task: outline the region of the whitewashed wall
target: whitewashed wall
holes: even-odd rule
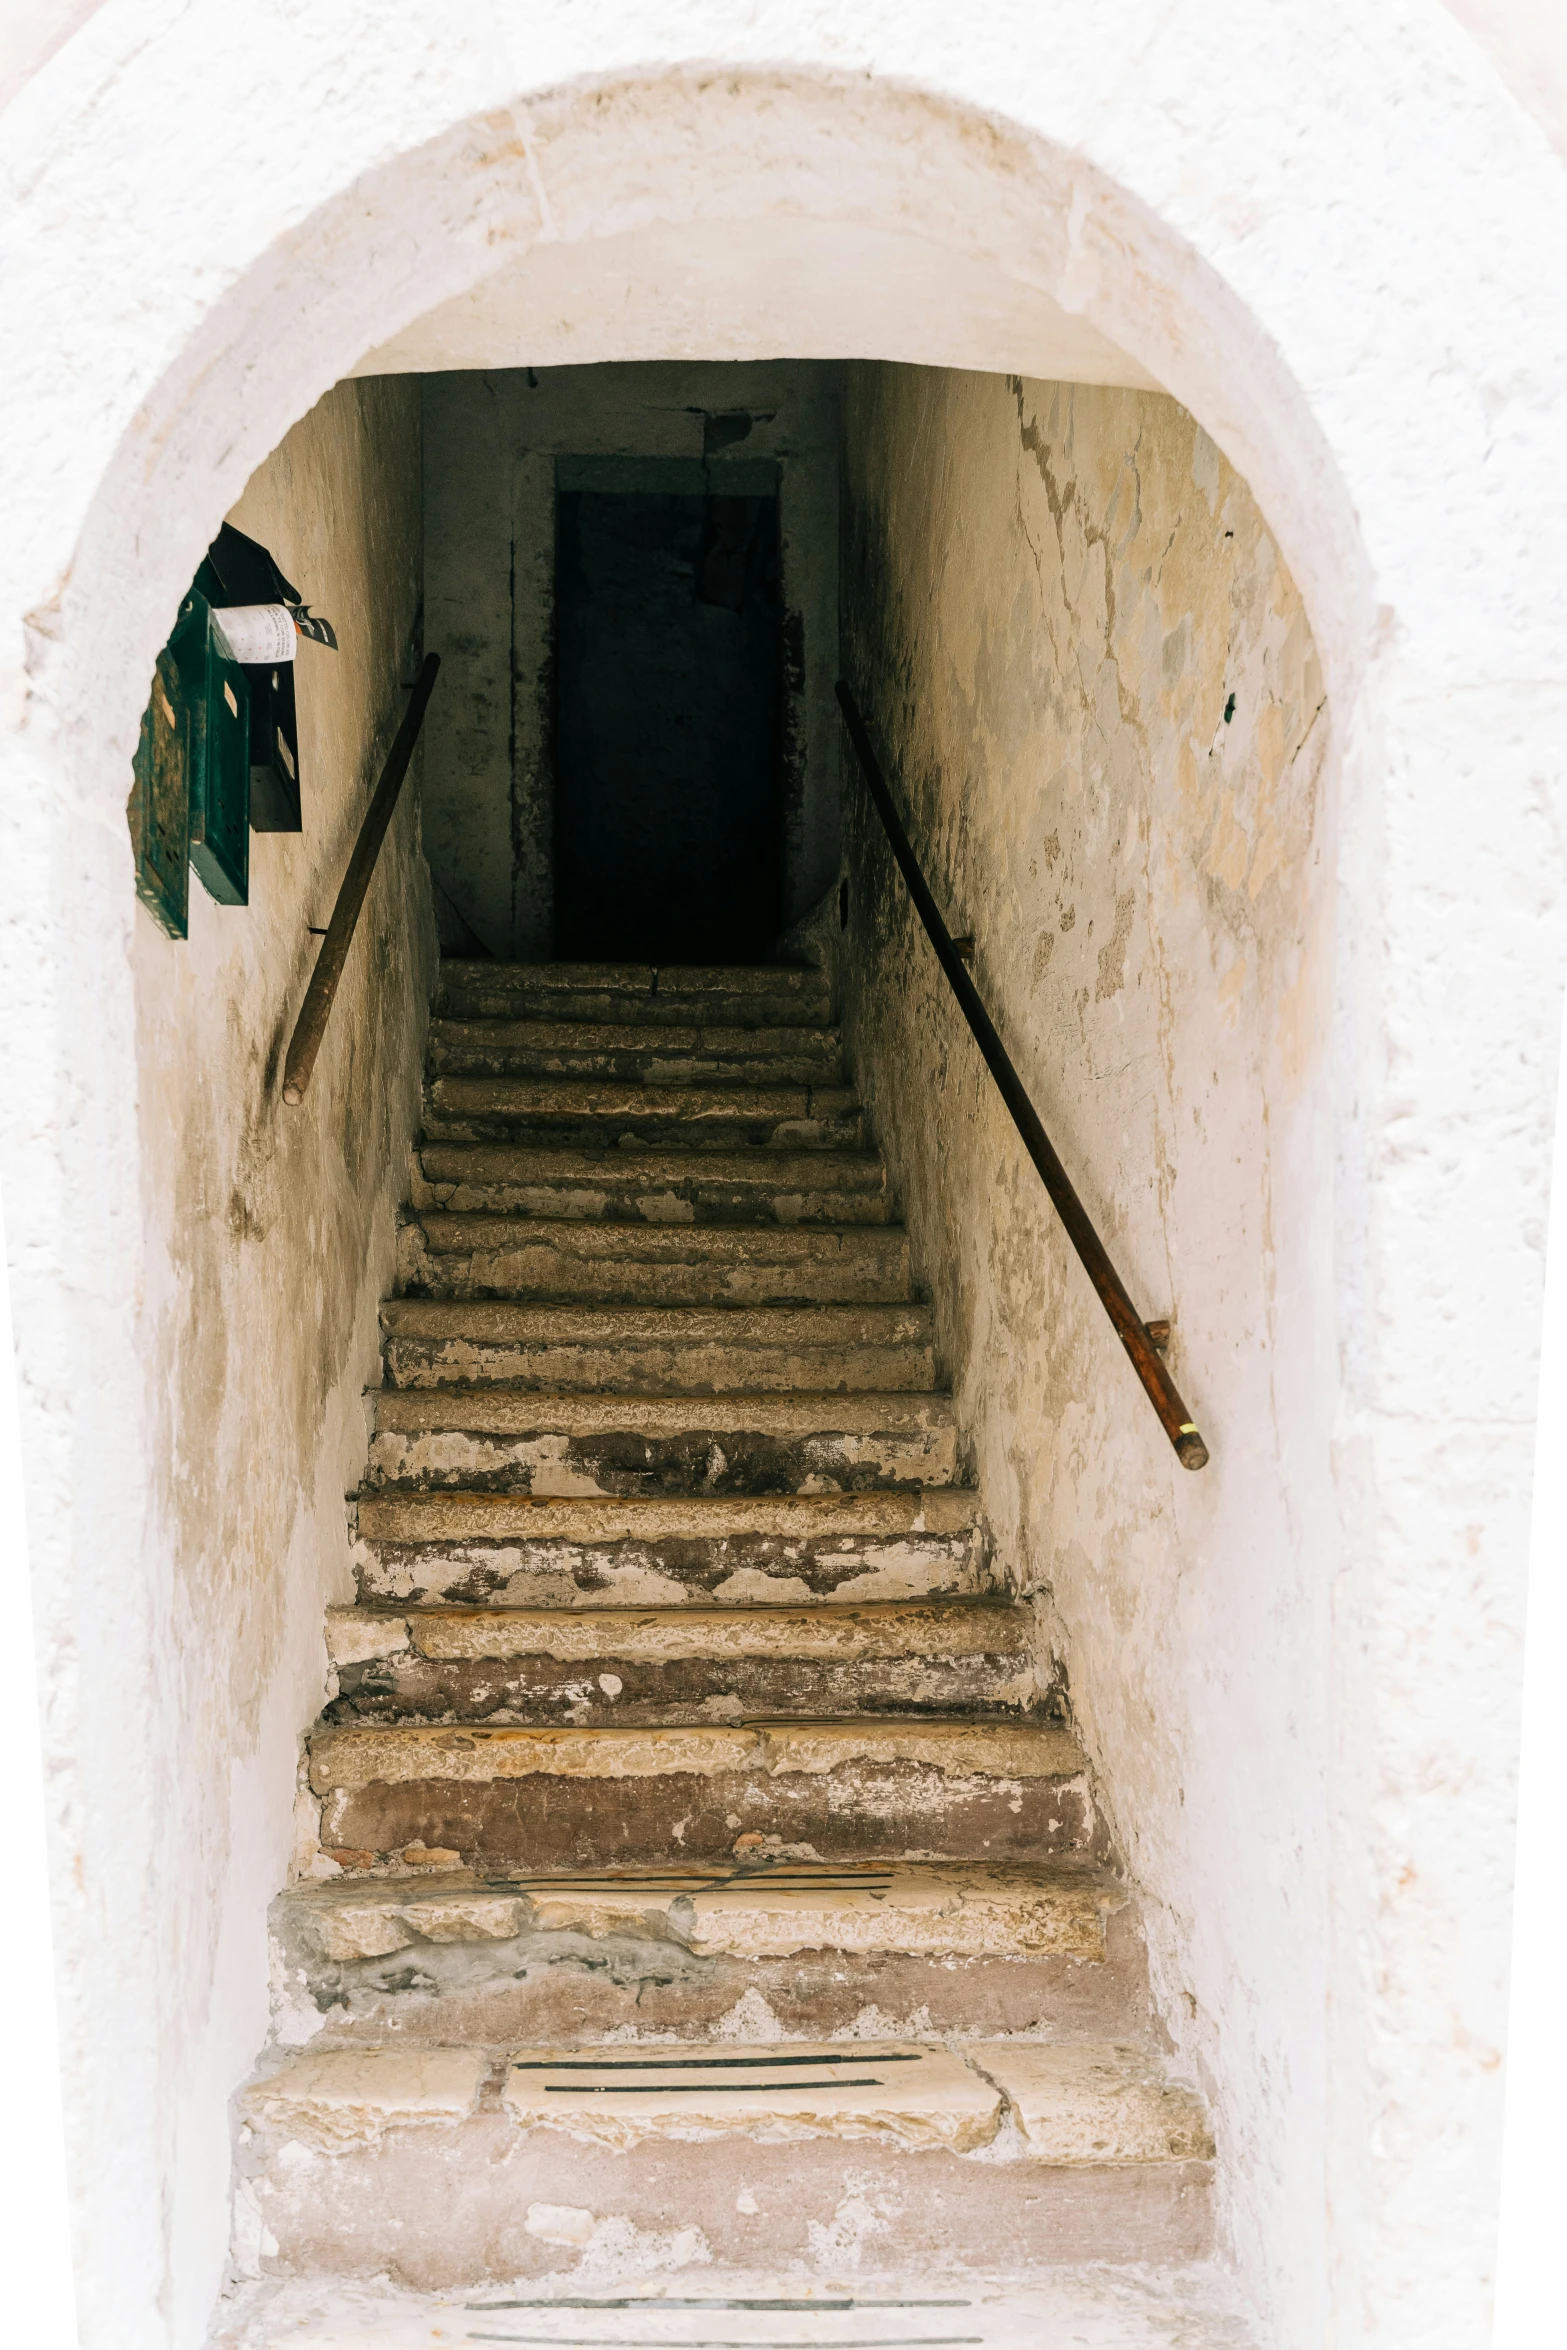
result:
[[[537,251],[562,256],[511,365],[597,357],[853,356],[1072,377],[1106,344],[1181,402],[1245,480],[1304,602],[1323,668],[1339,764],[1323,1213],[1330,1217],[1332,1350],[1292,1368],[1335,1426],[1326,1487],[1286,1488],[1331,1595],[1325,1775],[1332,1839],[1323,2162],[1306,2195],[1277,2142],[1248,2149],[1256,2233],[1241,2249],[1270,2343],[1471,2345],[1487,2311],[1517,1654],[1563,908],[1559,815],[1567,708],[1566,324],[1542,291],[1567,281],[1567,210],[1560,159],[1436,0],[1385,13],[1328,0],[1100,0],[962,16],[929,0],[766,0],[741,16],[699,0],[479,1],[439,27],[409,1],[105,2],[5,110],[0,491],[0,985],[14,1065],[4,1156],[68,2001],[66,2067],[87,2340],[116,2348],[194,2340],[194,2310],[222,2255],[216,2215],[165,2117],[182,2092],[185,2042],[144,1941],[105,1928],[115,1886],[152,1878],[154,1809],[106,1727],[144,1663],[77,1634],[82,1609],[137,1586],[157,1476],[137,1340],[145,1179],[135,1077],[137,998],[123,780],[153,654],[210,526],[292,424],[370,353]],[[1243,1664],[1215,1673],[1205,1731],[1248,1770]],[[205,1868],[193,1857],[158,1888],[184,1920],[206,1917]],[[1324,2206],[1328,2296],[1298,2269]]]
[[[256,1913],[294,1859],[282,1802],[324,1687],[321,1606],[352,1596],[343,1495],[359,1482],[368,1437],[363,1389],[378,1377],[376,1299],[390,1283],[396,1210],[405,1196],[434,953],[414,782],[388,836],[306,1103],[291,1109],[281,1100],[282,1057],[343,871],[412,675],[421,576],[417,387],[396,381],[340,386],[295,427],[248,485],[229,518],[263,543],[339,636],[338,652],[303,645],[296,665],[304,832],[252,836],[249,907],[216,906],[192,877],[189,940],[172,942],[139,910],[132,926],[141,1201],[135,1336],[150,1466],[139,1583],[90,1608],[81,1635],[145,1658],[145,1695],[127,1672],[120,1695],[143,1716],[129,1795],[148,1799],[155,1854],[151,1877],[126,1888],[178,2061],[162,2088],[160,2120],[178,2196],[168,2222],[169,2285],[187,2328],[198,2319],[209,2246],[223,2206],[229,2131],[223,2099],[265,2035],[265,1949]]]
[[[1174,1318],[1170,1367],[1213,1452],[1201,1473],[1180,1468],[1025,1154],[909,902],[868,795],[850,788],[851,914],[842,949],[851,1059],[899,1187],[1002,1567],[1035,1599],[1041,1645],[1061,1656],[1125,1859],[1146,1897],[1155,1986],[1167,2030],[1215,2106],[1230,2225],[1250,2264],[1269,2261],[1269,2206],[1283,2196],[1298,2216],[1279,2285],[1320,2334],[1326,2323],[1327,2211],[1313,2193],[1326,2159],[1330,1884],[1331,1389],[1319,1374],[1333,1347],[1328,1091],[1332,886],[1328,711],[1305,608],[1245,485],[1189,415],[1163,395],[904,368],[850,368],[845,471],[845,658],[949,929],[976,936],[975,980],[1054,1142],[1144,1317]]]
[[[116,911],[130,999],[112,1027],[79,1008],[105,1085],[123,1089],[135,1194],[89,1181],[90,1211],[108,1211],[114,1333],[137,1372],[118,1384],[109,1358],[80,1364],[65,1395],[42,1397],[22,1340],[35,1447],[40,1409],[74,1461],[64,1474],[85,1517],[81,1558],[44,1579],[42,1618],[56,1661],[45,1691],[55,1799],[71,1784],[63,1825],[83,1903],[59,1934],[78,2199],[105,2192],[97,2165],[119,2175],[124,2209],[118,2271],[89,2272],[81,2309],[86,2339],[119,2340],[126,2296],[144,2295],[173,2339],[201,2339],[229,2224],[230,2095],[267,2030],[265,1905],[296,1860],[291,1806],[301,1735],[319,1708],[325,1677],[321,1608],[351,1593],[344,1497],[361,1472],[368,1432],[362,1391],[377,1375],[376,1297],[388,1286],[433,972],[433,936],[414,785],[392,824],[305,1106],[282,1104],[281,1062],[326,919],[412,672],[420,583],[418,387],[395,381],[346,385],[324,398],[259,469],[230,513],[337,626],[339,652],[301,647],[298,692],[304,832],[252,836],[249,906],[216,906],[192,876],[188,940],[170,941],[131,896]],[[6,1169],[32,1281],[81,1281],[99,1245],[90,1229],[46,1237],[43,1197],[16,1178]],[[129,881],[128,764],[105,760],[102,818]],[[197,514],[191,568],[222,517]],[[143,1462],[139,1486],[124,1482],[127,1455]]]

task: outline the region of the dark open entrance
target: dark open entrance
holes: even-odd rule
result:
[[[605,469],[561,467],[557,503],[555,713],[555,939],[559,958],[741,963],[762,959],[778,935],[782,903],[781,706],[782,617],[776,480],[770,468],[726,469],[724,495],[710,492],[700,466],[638,464],[627,486],[599,486]]]

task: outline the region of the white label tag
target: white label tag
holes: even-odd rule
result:
[[[298,637],[291,611],[283,603],[215,608],[211,618],[231,658],[242,664],[258,666],[295,659]]]

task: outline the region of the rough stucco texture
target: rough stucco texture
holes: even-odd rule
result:
[[[216,907],[192,878],[190,940],[173,944],[139,911],[134,936],[144,1268],[139,1334],[153,1474],[143,1538],[153,1677],[147,1717],[161,1880],[149,1955],[183,2060],[166,2125],[185,2202],[172,2213],[166,2257],[195,2302],[217,2287],[205,2261],[179,2254],[187,2228],[205,2245],[220,2236],[227,2167],[222,2108],[265,2033],[265,1906],[287,1869],[297,1741],[322,1694],[321,1606],[349,1585],[343,1492],[358,1479],[366,1438],[362,1390],[375,1373],[376,1301],[388,1280],[413,1118],[434,948],[412,791],[389,832],[306,1105],[282,1105],[280,1061],[343,867],[399,711],[416,627],[420,555],[417,385],[366,380],[328,393],[254,476],[230,518],[269,546],[302,592],[337,625],[340,651],[301,647],[298,686],[306,827],[301,835],[253,835],[249,909]]]
[[[1326,1457],[1320,1402],[1293,1401],[1321,1333],[1308,1326],[1309,1269],[1325,1249],[1308,1106],[1324,1033],[1321,857],[1327,715],[1303,605],[1245,485],[1183,408],[1162,395],[907,368],[850,368],[845,460],[845,656],[950,929],[976,934],[978,986],[1141,1312],[1175,1319],[1172,1369],[1215,1453],[1198,1476],[1179,1468],[1042,1191],[910,908],[866,795],[851,786],[847,819],[852,886],[843,968],[851,1055],[901,1192],[1001,1557],[1038,1605],[1041,1641],[1059,1650],[1127,1861],[1151,1896],[1155,1974],[1168,2026],[1216,2099],[1234,2232],[1255,2256],[1286,2198],[1301,2272],[1319,2265],[1303,2242],[1322,2215],[1321,1971],[1328,1829],[1321,1761],[1328,1576],[1305,1563],[1306,1528],[1285,1502],[1308,1447]]]

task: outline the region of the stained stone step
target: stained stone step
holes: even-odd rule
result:
[[[774,1721],[723,1727],[617,1729],[370,1726],[317,1729],[311,1740],[310,1785],[322,1800],[320,1844],[343,1868],[364,1869],[417,1859],[485,1872],[711,1862],[739,1857],[774,1838],[782,1856],[804,1859],[935,1858],[1004,1861],[1105,1857],[1106,1845],[1080,1748],[1067,1730],[1042,1724],[874,1718],[820,1722]]]
[[[975,2042],[865,2040],[687,2046],[679,2050],[443,2047],[313,2048],[284,2057],[241,2094],[243,2178],[277,2268],[384,2277],[424,2289],[545,2274],[591,2243],[600,2218],[663,2237],[678,2214],[691,2260],[738,2261],[760,2238],[781,2265],[816,2266],[845,2208],[872,2208],[881,2223],[855,2244],[860,2275],[917,2257],[960,2270],[978,2244],[1004,2243],[1014,2268],[1061,2261],[1191,2259],[1209,2246],[1212,2141],[1200,2101],[1141,2050],[1110,2043]]]
[[[427,1086],[422,1134],[426,1140],[504,1141],[516,1136],[579,1143],[601,1133],[618,1141],[627,1136],[657,1143],[670,1134],[691,1147],[727,1150],[756,1146],[794,1151],[859,1148],[864,1139],[858,1095],[847,1086],[731,1085],[661,1085],[616,1079],[452,1076],[437,1078]]]
[[[1104,1871],[1078,1865],[992,1867],[960,1864],[849,1865],[782,1864],[486,1879],[454,1871],[300,1885],[281,1902],[314,1955],[332,1964],[382,1958],[411,1948],[462,1944],[493,1952],[535,1934],[597,1938],[651,1933],[701,1957],[794,1958],[807,1951],[948,1958],[994,1956],[1104,1961],[1107,1921],[1127,1903],[1124,1888]]]
[[[273,1904],[274,1996],[281,2011],[328,2022],[334,2035],[491,2041],[715,2036],[738,2007],[752,2030],[775,2028],[788,2036],[852,2033],[874,2014],[884,2030],[1147,2039],[1152,2018],[1139,1920],[1123,1885],[1083,1862],[1001,1867],[774,1862],[740,1866],[479,1878],[461,1871],[425,1870],[300,1883]]]
[[[781,2339],[768,2328],[787,2323],[790,2350],[884,2350],[894,2325],[900,2350],[947,2350],[958,2327],[972,2350],[1253,2350],[1258,2341],[1229,2274],[1209,2264],[1138,2265],[1122,2275],[1100,2263],[1018,2273],[974,2266],[988,2254],[1000,2262],[1008,2247],[971,2244],[966,2265],[883,2269],[861,2286],[824,2268],[777,2273],[766,2267],[714,2268],[706,2262],[674,2273],[615,2276],[584,2294],[571,2265],[585,2249],[614,2242],[615,2219],[585,2212],[574,2223],[583,2245],[561,2237],[560,2271],[534,2280],[520,2303],[504,2284],[483,2294],[400,2292],[384,2279],[347,2283],[331,2277],[278,2278],[235,2287],[223,2304],[217,2338],[225,2350],[340,2350],[349,2344],[374,2344],[374,2350],[431,2350],[432,2343],[461,2345],[498,2326],[528,2325],[542,2350],[571,2350],[591,2322],[603,2350],[646,2350],[651,2320],[661,2350],[705,2350],[736,2333],[737,2310],[746,2350]]]
[[[1031,1614],[995,1601],[799,1608],[539,1609],[332,1609],[327,1616],[327,1645],[340,1687],[321,1718],[335,1727],[356,1721],[642,1724],[733,1720],[746,1716],[945,1712],[1002,1718],[1040,1711],[1046,1696],[1033,1658]]]
[[[893,1216],[884,1164],[877,1153],[860,1150],[788,1152],[763,1147],[720,1151],[644,1143],[548,1148],[538,1144],[471,1144],[424,1142],[416,1154],[412,1199],[413,1208],[524,1215],[540,1219],[642,1221],[657,1225],[723,1225],[771,1222],[781,1226],[884,1224]]]
[[[1105,2043],[972,2042],[960,2048],[929,2041],[854,2041],[682,2044],[679,2049],[531,2046],[495,2055],[480,2047],[309,2050],[290,2056],[241,2095],[242,2110],[259,2128],[282,2126],[300,2144],[330,2155],[401,2122],[465,2117],[478,2111],[481,2091],[498,2073],[499,2107],[521,2125],[623,2153],[652,2140],[729,2139],[889,2141],[903,2149],[971,2154],[994,2145],[1007,2118],[1015,2124],[1014,2162],[1088,2168],[1211,2161],[1213,2142],[1201,2100],[1140,2049]]]
[[[451,960],[442,963],[438,1007],[443,1016],[470,1020],[539,1018],[588,1023],[615,1022],[649,1026],[824,1027],[831,1021],[830,992],[825,978],[817,969],[782,965],[747,967],[661,967],[558,963],[533,965]]]
[[[392,1298],[381,1307],[388,1383],[396,1387],[499,1382],[518,1386],[691,1394],[705,1390],[750,1392],[797,1389],[930,1390],[936,1377],[931,1314],[924,1305],[706,1307],[572,1306]]]
[[[428,1210],[406,1218],[398,1235],[398,1284],[405,1294],[460,1296],[502,1295],[673,1304],[803,1302],[898,1302],[910,1299],[911,1282],[906,1235],[901,1227],[876,1224],[833,1228],[555,1221]]]
[[[950,1484],[956,1477],[956,1434],[951,1398],[941,1394],[811,1393],[686,1397],[543,1394],[494,1386],[483,1389],[379,1389],[374,1394],[375,1426],[367,1468],[367,1486],[401,1483],[421,1488],[501,1489],[558,1496],[846,1491]]]
[[[768,1604],[919,1599],[977,1594],[986,1582],[989,1558],[975,1492],[951,1486],[924,1492],[874,1491],[840,1495],[658,1495],[646,1497],[544,1497],[453,1489],[422,1491],[382,1486],[363,1493],[357,1505],[356,1560],[360,1600],[368,1604],[487,1604],[513,1607],[679,1605],[703,1601]]]
[[[428,1068],[432,1075],[565,1076],[669,1085],[842,1085],[840,1036],[832,1028],[649,1027],[638,1023],[495,1019],[464,1021],[439,1018],[430,1025]]]

